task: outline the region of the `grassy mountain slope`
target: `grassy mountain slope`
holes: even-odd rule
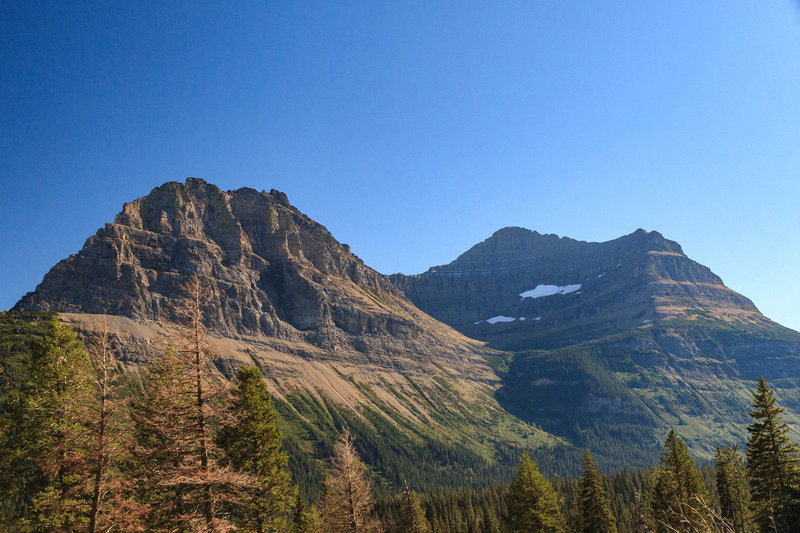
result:
[[[759,375],[765,375],[777,392],[779,400],[787,409],[785,418],[796,431],[800,428],[800,334],[784,328],[735,325],[719,320],[665,320],[602,339],[558,349],[521,352],[513,356],[497,397],[510,411],[580,446],[599,450],[629,465],[646,465],[655,457],[668,429],[673,428],[685,439],[697,457],[710,460],[716,445],[744,442],[752,392]]]

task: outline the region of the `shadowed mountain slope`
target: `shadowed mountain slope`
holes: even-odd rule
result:
[[[544,235],[522,228],[510,227],[499,230],[488,239],[476,245],[448,265],[433,267],[425,273],[411,276],[395,274],[390,278],[420,309],[471,337],[484,340],[501,349],[554,348],[609,335],[667,317],[688,317],[701,310],[727,320],[767,322],[750,300],[725,287],[721,280],[706,267],[686,257],[677,243],[664,239],[660,233],[641,230],[608,242],[590,243],[552,235]]]
[[[684,255],[679,245],[656,232],[638,231],[605,243],[588,243],[518,228],[504,228],[449,263],[412,276],[394,275],[392,279],[421,309],[467,335],[488,342],[490,346],[510,351],[498,398],[509,411],[581,446],[644,462],[655,456],[667,430],[674,427],[701,457],[710,458],[716,444],[740,442],[744,435],[751,392],[759,375],[765,375],[778,390],[794,428],[800,425],[800,334],[776,324],[760,314],[750,300],[724,286],[719,276]]]

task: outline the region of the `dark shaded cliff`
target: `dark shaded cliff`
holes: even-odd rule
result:
[[[498,348],[509,349],[547,348],[567,345],[612,334],[668,317],[686,316],[700,309],[715,316],[753,320],[763,319],[751,301],[725,287],[721,280],[706,267],[686,257],[677,243],[666,239],[660,233],[641,230],[608,242],[592,243],[512,227],[499,230],[488,239],[476,245],[448,265],[434,267],[422,274],[407,276],[396,274],[390,278],[420,309],[471,337],[488,341]]]

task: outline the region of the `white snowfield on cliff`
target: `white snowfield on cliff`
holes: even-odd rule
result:
[[[577,291],[581,288],[581,284],[575,284],[563,286],[539,284],[536,288],[520,293],[521,299],[530,298],[536,298],[554,295],[557,294],[568,294]]]

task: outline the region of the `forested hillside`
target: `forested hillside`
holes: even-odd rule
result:
[[[1,318],[4,381],[0,445],[2,472],[2,525],[8,531],[218,531],[369,532],[386,531],[479,532],[544,531],[582,532],[697,531],[797,531],[800,509],[794,496],[800,488],[800,448],[790,437],[774,392],[762,377],[751,396],[746,448],[717,446],[713,464],[699,469],[683,440],[672,430],[665,440],[659,464],[647,470],[615,472],[601,476],[589,451],[584,454],[580,477],[545,478],[530,455],[522,452],[508,484],[489,483],[506,475],[483,463],[483,471],[463,466],[472,458],[449,464],[453,476],[435,489],[436,479],[417,478],[401,483],[392,482],[416,461],[441,460],[456,451],[413,451],[413,442],[398,435],[380,443],[383,429],[375,419],[360,421],[319,405],[315,416],[330,416],[330,445],[311,452],[299,435],[282,437],[283,429],[293,425],[280,422],[259,368],[241,366],[231,387],[218,374],[202,325],[202,285],[195,279],[184,287],[189,295],[181,305],[182,336],[175,338],[140,378],[135,380],[118,365],[108,335],[82,339],[51,315],[4,313]],[[460,474],[463,486],[486,484],[483,488],[457,489]],[[350,431],[373,436],[373,440],[354,438]],[[555,454],[545,460],[559,462]]]

